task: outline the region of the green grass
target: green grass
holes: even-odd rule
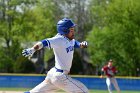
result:
[[[0,88],[0,91],[26,91],[30,90],[30,88]],[[110,93],[106,90],[90,90],[90,93]],[[140,91],[121,91],[121,93],[140,93]],[[118,93],[115,91],[113,91],[113,93]],[[62,93],[64,93],[63,91]]]
[[[30,90],[30,88],[0,88],[0,91],[26,91]]]
[[[93,90],[91,91],[89,92],[91,93],[110,93],[106,90]],[[121,91],[121,93],[140,93],[140,91]],[[113,93],[118,93],[115,91],[113,91]]]

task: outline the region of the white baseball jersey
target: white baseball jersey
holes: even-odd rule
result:
[[[55,66],[56,68],[68,71],[70,71],[71,65],[72,65],[72,61],[73,57],[74,49],[75,44],[77,44],[75,40],[76,39],[70,40],[66,37],[62,35],[58,34],[54,37],[46,39],[47,43],[48,41],[48,45],[47,47],[53,48],[54,53],[55,57]]]
[[[77,48],[81,47],[80,46],[80,43],[74,39],[72,40],[70,40],[64,36],[59,34],[58,34],[54,37],[50,38],[40,41],[43,43],[43,47],[46,47],[53,48],[53,49],[55,56],[55,67],[54,67],[48,71],[47,75],[44,81],[31,90],[30,89],[30,93],[54,93],[59,89],[63,89],[65,92],[70,93],[88,93],[88,90],[86,86],[82,83],[81,82],[71,78],[68,74],[64,72],[69,72],[72,64],[73,55],[74,51],[74,47]]]

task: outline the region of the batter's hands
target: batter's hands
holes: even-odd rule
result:
[[[25,49],[22,51],[22,55],[26,57],[32,57],[33,53],[34,55],[35,49],[33,48],[27,48],[29,49]]]
[[[80,47],[83,48],[87,48],[88,44],[87,41],[84,41],[80,43]]]

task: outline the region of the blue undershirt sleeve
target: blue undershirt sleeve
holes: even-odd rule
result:
[[[47,47],[51,48],[49,40],[45,39],[41,41],[43,45],[43,47]]]
[[[80,48],[80,41],[79,43],[76,39],[75,42],[74,48]]]

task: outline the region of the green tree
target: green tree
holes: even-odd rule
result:
[[[19,29],[19,25],[17,25],[15,24],[17,19],[21,14],[18,10],[17,7],[23,3],[27,3],[28,2],[27,0],[22,0],[18,1],[14,0],[1,0],[0,3],[1,4],[0,9],[0,31],[1,47],[0,47],[2,51],[1,50],[1,54],[0,56],[3,57],[3,61],[1,58],[0,62],[1,62],[0,64],[4,66],[3,67],[3,72],[13,72],[13,64],[14,64],[16,59],[21,55],[20,50],[21,52],[20,43],[20,39],[19,39],[21,35],[19,32],[20,31]],[[12,68],[11,69],[10,71],[5,69],[7,68],[6,65],[4,65],[2,64],[6,64],[10,63],[8,67]],[[31,0],[29,2],[32,3],[34,2],[30,2]]]
[[[0,35],[1,43],[0,47],[2,51],[3,50],[0,56],[1,56],[1,58],[4,53],[6,56],[5,58],[5,62],[8,62],[6,61],[11,60],[11,68],[15,68],[16,69],[16,67],[12,67],[18,65],[18,61],[16,60],[21,59],[22,56],[21,55],[22,48],[24,47],[24,48],[32,46],[34,44],[31,42],[35,42],[38,40],[45,39],[46,37],[50,37],[54,34],[56,34],[55,30],[56,28],[55,22],[57,17],[56,13],[58,13],[57,10],[59,10],[58,8],[55,8],[55,4],[51,2],[51,0],[44,1],[36,0],[4,0],[0,2],[2,6],[0,6]],[[0,64],[3,65],[2,60],[0,60]],[[11,69],[13,72],[18,70]],[[8,72],[6,69],[5,72]],[[8,59],[6,59],[6,58],[10,58]],[[61,13],[60,11],[58,12]],[[5,68],[7,67],[2,67]]]
[[[90,43],[89,50],[93,64],[95,64],[101,68],[106,62],[108,60],[111,58],[115,61],[115,65],[116,65],[120,72],[119,75],[131,75],[137,76],[137,69],[140,69],[139,64],[140,66],[140,56],[139,58],[140,51],[139,47],[140,43],[140,23],[139,25],[140,20],[139,15],[140,17],[139,7],[140,9],[140,1],[138,0],[109,0],[107,1],[99,2],[95,4],[95,5],[91,7],[91,11],[92,11],[95,22],[98,22],[94,24],[93,30],[89,33],[88,38],[87,38]]]

